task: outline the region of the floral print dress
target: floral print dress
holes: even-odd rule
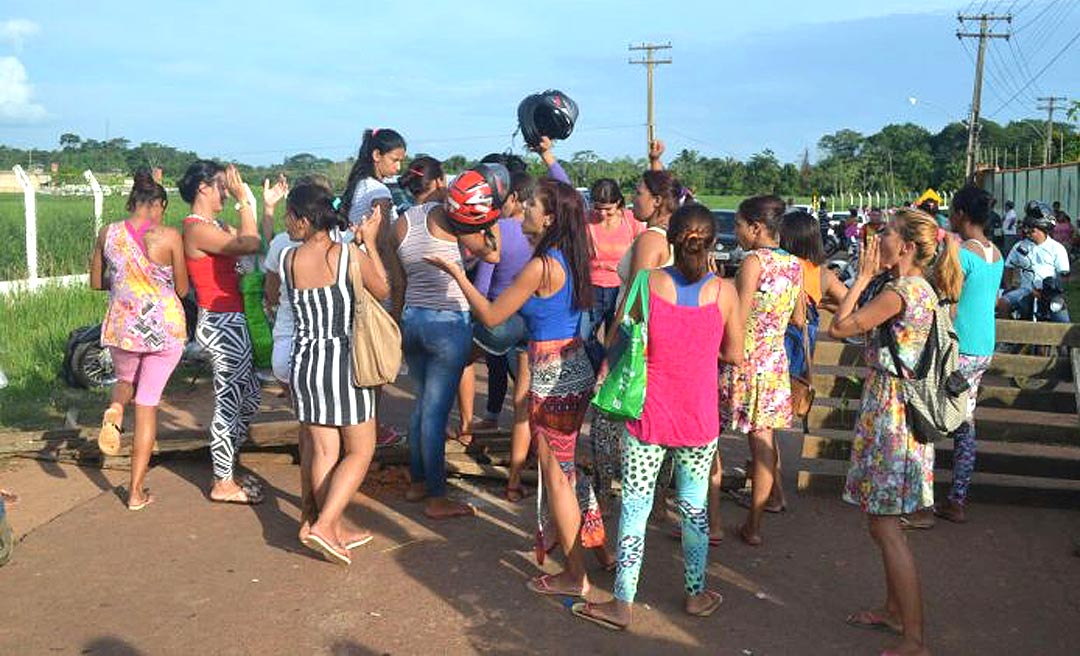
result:
[[[802,288],[803,267],[799,259],[783,250],[763,248],[749,254],[758,258],[761,268],[759,283],[749,314],[745,320],[745,358],[741,365],[726,366],[722,374],[720,390],[721,425],[735,431],[749,433],[756,430],[789,427],[792,419],[789,368],[784,342],[786,329]]]
[[[930,284],[922,277],[898,278],[883,288],[898,293],[903,301],[903,310],[892,322],[879,326],[867,348],[868,376],[864,384],[860,416],[857,424],[843,497],[845,501],[860,506],[864,512],[877,515],[898,515],[933,506],[933,482],[934,448],[932,444],[919,444],[907,424],[904,401],[900,398],[900,387],[891,355],[880,339],[880,330],[893,330],[904,377],[910,377],[921,355],[931,330],[938,298]]]

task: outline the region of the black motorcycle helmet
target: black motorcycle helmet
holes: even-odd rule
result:
[[[541,137],[545,136],[557,140],[563,140],[571,135],[578,116],[578,107],[574,101],[558,90],[549,90],[542,93],[527,96],[518,106],[518,116],[519,128],[527,145],[534,147],[539,144]]]
[[[1025,213],[1022,223],[1023,227],[1029,229],[1037,229],[1041,230],[1047,234],[1051,234],[1056,223],[1055,215],[1052,209],[1046,203],[1036,200],[1032,200],[1027,202],[1024,209]]]

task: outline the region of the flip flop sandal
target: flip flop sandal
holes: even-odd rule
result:
[[[374,537],[371,533],[348,542],[344,544],[345,549],[349,551],[361,547],[373,541]]]
[[[714,591],[705,591],[705,594],[709,595],[712,600],[710,604],[700,611],[688,614],[697,617],[708,617],[715,613],[719,609],[723,602],[723,595]]]
[[[549,574],[545,574],[538,577],[531,579],[526,583],[526,587],[533,592],[542,595],[550,596],[579,597],[583,596],[583,591],[579,591],[575,592],[562,590],[557,590],[551,587],[550,580],[555,577]]]
[[[145,496],[145,500],[141,503],[133,505],[129,503],[127,507],[129,511],[139,511],[145,508],[155,502],[155,500],[153,496],[149,494],[149,490],[146,489],[142,492]]]
[[[604,628],[615,631],[624,631],[628,626],[619,624],[605,618],[594,615],[589,612],[589,609],[592,605],[588,602],[576,602],[570,606],[571,613],[578,618],[588,621]]]
[[[476,515],[476,509],[466,503],[464,508],[442,515],[436,515],[429,513],[425,507],[424,511],[424,515],[430,519],[439,520],[450,519],[464,517],[472,517]]]
[[[216,498],[210,496],[211,501],[217,503],[221,503],[243,505],[255,505],[262,503],[263,499],[255,495],[251,495],[246,489],[242,488],[224,497]]]
[[[739,506],[748,509],[752,508],[752,497],[746,490],[734,490],[727,493]],[[766,505],[763,511],[773,514],[778,514],[786,512],[786,505],[778,507]]]
[[[97,444],[100,452],[105,455],[112,456],[118,455],[120,451],[122,428],[116,421],[118,412],[110,408],[103,415],[102,423],[97,440]]]
[[[849,625],[857,628],[882,631],[899,635],[902,633],[902,629],[896,625],[890,623],[886,617],[873,610],[864,610],[853,613],[846,618],[845,622]]]
[[[310,532],[302,542],[306,547],[320,553],[330,562],[344,566],[351,565],[351,559],[347,552],[343,554],[327,541],[314,532]]]
[[[929,518],[913,518],[907,515],[901,515],[899,520],[900,526],[903,530],[924,530],[933,529],[935,522],[932,516]]]

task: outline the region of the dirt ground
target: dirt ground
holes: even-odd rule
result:
[[[694,619],[682,614],[681,551],[664,526],[651,525],[634,626],[621,635],[573,619],[563,599],[536,597],[523,584],[537,569],[530,547],[534,496],[517,506],[501,500],[498,489],[457,480],[454,494],[477,505],[478,518],[438,523],[427,519],[392,486],[381,486],[375,496],[357,495],[349,519],[375,532],[377,539],[357,553],[352,567],[340,568],[315,558],[296,541],[298,473],[294,465],[254,466],[271,491],[268,502],[255,508],[209,504],[205,498],[208,463],[173,460],[151,470],[149,481],[159,502],[138,514],[126,510],[115,487],[124,474],[22,460],[0,463],[0,483],[23,495],[8,515],[22,540],[11,563],[0,570],[0,654],[78,653],[82,654],[293,653],[364,654],[570,653],[609,654],[704,653],[743,655],[776,654],[875,654],[892,641],[886,634],[847,627],[842,619],[853,610],[877,602],[882,595],[882,570],[859,513],[832,497],[798,496],[787,514],[767,518],[765,546],[755,550],[730,539],[711,552],[708,580],[726,596],[724,606],[710,619]],[[927,597],[927,634],[935,654],[1073,654],[1080,643],[1080,558],[1073,557],[1070,536],[1080,530],[1080,512],[990,505],[974,507],[969,525],[945,525],[911,536]],[[613,575],[593,570],[596,600],[607,598]],[[744,511],[725,501],[726,522],[734,525]]]
[[[884,575],[860,513],[833,496],[792,496],[789,512],[767,518],[764,547],[753,549],[730,538],[710,553],[709,582],[726,596],[720,612],[708,619],[689,618],[682,611],[682,553],[667,524],[651,524],[634,623],[628,633],[612,633],[571,617],[567,599],[537,597],[523,586],[538,570],[531,548],[535,514],[535,495],[516,505],[503,501],[498,484],[456,479],[453,494],[473,503],[480,511],[475,519],[434,522],[402,498],[403,472],[390,469],[372,475],[348,512],[349,519],[376,534],[376,540],[356,553],[352,567],[340,568],[318,559],[297,542],[299,474],[292,464],[252,464],[269,489],[269,501],[255,508],[212,504],[205,499],[210,463],[199,460],[168,460],[151,470],[148,482],[159,502],[135,514],[121,503],[128,473],[25,460],[0,460],[0,485],[22,495],[8,516],[21,540],[12,562],[0,570],[0,654],[419,654],[423,653],[586,654],[704,653],[741,656],[768,654],[876,654],[894,641],[888,634],[851,628],[842,621],[853,610],[881,603]],[[928,641],[935,654],[1074,654],[1080,641],[1080,558],[1073,556],[1072,537],[1080,535],[1080,511],[975,504],[968,525],[942,525],[910,536],[925,587]],[[162,411],[162,430],[206,426],[212,408],[205,385],[172,393]],[[405,387],[388,389],[381,411],[386,421],[404,429],[412,397]],[[288,404],[271,388],[264,391],[263,418],[286,418]],[[614,576],[594,569],[592,601],[608,599]],[[723,508],[729,533],[745,512],[726,499]],[[726,461],[737,464],[746,453],[742,444],[723,442]],[[798,443],[784,443],[785,463],[797,463]],[[608,519],[609,542],[614,542],[618,520]],[[476,408],[484,408],[482,366]],[[794,490],[794,466],[785,471],[788,489]]]

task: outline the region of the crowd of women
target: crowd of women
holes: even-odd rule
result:
[[[91,283],[111,295],[101,340],[112,352],[118,379],[99,437],[103,452],[117,451],[125,407],[133,400],[136,414],[128,508],[139,510],[154,501],[144,482],[155,433],[155,409],[187,337],[181,300],[193,286],[198,306],[195,340],[211,354],[215,408],[209,432],[213,474],[207,497],[218,503],[259,503],[266,495],[258,480],[236,474],[236,458],[261,399],[236,271],[246,257],[263,254],[268,306],[275,306],[273,373],[290,392],[300,431],[302,515],[298,539],[330,560],[344,565],[373,535],[344,523],[343,512],[364,478],[377,444],[394,440],[389,428],[377,428],[379,390],[352,385],[353,306],[363,287],[398,319],[415,401],[408,430],[411,484],[405,495],[433,520],[471,516],[474,508],[447,496],[445,451],[451,407],[457,396],[463,420],[448,435],[473,445],[473,362],[486,359],[490,379],[487,412],[479,424],[496,425],[512,378],[513,418],[509,502],[526,497],[520,472],[531,454],[539,467],[536,544],[538,563],[558,546],[564,561],[562,572],[532,577],[527,586],[536,594],[583,597],[591,590],[586,551],[615,576],[613,602],[573,604],[574,615],[614,630],[628,627],[643,559],[647,519],[673,477],[684,563],[685,611],[698,617],[713,614],[723,598],[705,585],[709,547],[721,539],[719,434],[726,429],[747,435],[751,449],[751,492],[739,500],[750,509],[737,534],[747,546],[764,543],[764,517],[786,508],[775,431],[793,423],[791,380],[811,358],[821,307],[835,311],[827,332],[834,338],[864,336],[869,367],[843,499],[862,508],[886,569],[886,604],[848,617],[852,625],[890,629],[902,636],[895,653],[925,653],[919,581],[900,521],[933,507],[933,446],[917,442],[907,424],[899,379],[911,376],[941,303],[957,303],[963,374],[977,387],[993,344],[993,304],[1003,259],[982,231],[990,208],[986,193],[967,187],[953,201],[951,235],[920,210],[898,209],[879,233],[866,238],[855,281],[848,289],[823,266],[820,228],[809,213],[791,212],[775,195],[750,197],[739,205],[734,230],[747,256],[734,280],[717,277],[710,257],[716,237],[714,219],[661,164],[662,144],[655,145],[628,207],[617,181],[598,179],[591,187],[591,207],[569,183],[545,137],[537,148],[549,174],[535,180],[518,157],[496,153],[483,160],[498,175],[460,175],[449,184],[439,161],[426,155],[408,159],[405,139],[392,129],[368,130],[341,197],[320,176],[263,184],[263,225],[271,226],[277,202],[285,200],[285,233],[274,236],[261,229],[237,169],[208,161],[194,162],[177,185],[190,210],[180,231],[162,224],[167,191],[146,173],[136,174],[125,219],[102,228],[94,251]],[[594,392],[620,346],[618,325],[624,316],[647,322],[646,397],[640,417],[623,423],[597,413],[591,415],[588,455],[575,452]],[[970,417],[957,436],[954,484],[941,516],[961,521],[974,458],[975,433]],[[415,203],[400,216],[382,179],[396,174]],[[621,479],[621,505],[614,539],[609,536],[613,479]],[[230,226],[219,217],[232,195],[240,222]],[[464,229],[478,213],[498,216],[482,230]],[[578,463],[584,458],[593,463],[588,476]]]

